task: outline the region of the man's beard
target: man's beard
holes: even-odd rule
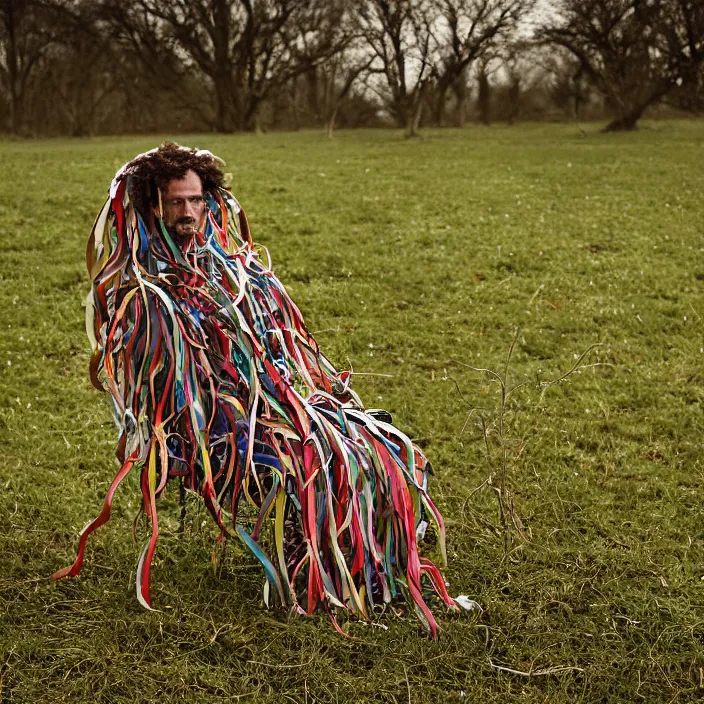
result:
[[[166,227],[167,231],[172,237],[182,241],[192,238],[195,234],[197,229],[195,220],[191,218],[181,218],[171,225]],[[187,231],[183,230],[189,225],[191,230]]]

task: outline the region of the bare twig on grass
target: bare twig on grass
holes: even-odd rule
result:
[[[246,660],[247,663],[271,668],[278,669],[291,669],[303,667],[306,667],[312,664],[314,659],[312,656],[309,660],[303,663],[289,664],[277,664],[251,660]]]
[[[512,674],[527,677],[534,677],[558,674],[563,672],[572,671],[584,672],[584,669],[576,666],[557,666],[539,670],[535,670],[523,671],[508,667],[496,664],[491,661],[489,661],[490,666],[495,669]]]
[[[498,476],[498,486],[494,486],[492,479],[493,475],[489,476],[486,484],[492,487],[496,493],[498,502],[500,519],[503,531],[505,554],[509,549],[509,520],[522,539],[528,540],[523,524],[516,512],[508,482],[508,450],[505,435],[505,421],[506,403],[510,395],[524,384],[519,384],[510,389],[508,383],[511,360],[519,334],[518,328],[513,337],[507,353],[502,375],[490,369],[474,367],[461,362],[457,362],[465,367],[477,372],[486,374],[499,383],[500,390],[499,405],[496,421],[500,458]],[[491,453],[489,441],[490,430],[483,415],[479,414],[487,456],[490,459]],[[471,416],[477,409],[472,407],[465,423],[465,427]]]
[[[410,683],[408,677],[407,669],[405,663],[403,663],[403,667],[404,673],[407,689],[408,700],[408,704],[411,704],[411,692]]]
[[[524,542],[529,540],[529,536],[515,506],[510,478],[509,466],[510,462],[506,423],[507,404],[514,393],[529,384],[525,382],[510,385],[511,362],[520,331],[516,329],[508,349],[503,367],[502,373],[486,368],[476,367],[454,359],[456,364],[470,370],[484,375],[499,385],[499,396],[498,407],[491,422],[488,421],[483,409],[468,403],[457,381],[446,374],[445,378],[453,382],[462,401],[469,409],[462,430],[464,432],[473,416],[478,416],[484,442],[485,454],[491,470],[486,480],[472,491],[472,495],[485,486],[491,487],[496,495],[503,538],[505,555],[509,555],[511,534],[514,530]],[[587,367],[583,363],[592,350],[600,345],[594,343],[582,353],[568,371],[553,380],[543,381],[537,378],[536,388],[542,390],[538,402],[542,403],[547,388],[562,382],[582,368]],[[526,444],[522,441],[520,451],[514,458],[520,456]],[[541,290],[540,286],[532,296],[531,303]]]
[[[536,298],[539,294],[544,288],[545,284],[541,284],[536,290],[529,300],[528,303],[528,307],[530,307]]]
[[[583,366],[581,364],[584,359],[588,356],[590,352],[601,345],[600,343],[596,343],[589,346],[578,358],[573,366],[566,372],[559,377],[553,380],[545,382],[541,382],[538,378],[538,386],[543,389],[539,401],[542,405],[544,395],[548,388],[561,382],[567,379],[568,377],[577,372],[580,367],[584,368],[588,368],[588,366],[600,366],[599,363],[593,365]]]

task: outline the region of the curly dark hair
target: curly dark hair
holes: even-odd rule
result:
[[[130,175],[128,184],[129,196],[134,206],[143,218],[148,219],[152,208],[158,206],[158,190],[164,190],[170,180],[183,178],[188,170],[192,170],[200,177],[204,191],[212,190],[223,186],[224,176],[220,166],[222,162],[209,152],[183,147],[173,142],[165,141],[158,148],[136,158],[125,167]]]

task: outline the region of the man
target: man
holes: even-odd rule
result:
[[[171,480],[179,478],[187,489],[201,496],[223,536],[239,536],[261,563],[267,578],[265,602],[272,596],[300,613],[312,613],[319,605],[330,614],[336,627],[335,609],[346,609],[366,619],[374,606],[405,597],[435,636],[436,624],[423,592],[433,590],[450,608],[455,608],[437,566],[419,555],[416,533],[423,533],[426,516],[435,522],[444,559],[443,520],[426,492],[427,459],[386,417],[369,415],[350,386],[350,372],[338,372],[319,350],[294,303],[251,241],[245,216],[232,194],[223,188],[220,162],[212,154],[167,143],[129,162],[113,179],[110,195],[93,228],[88,249],[88,267],[93,283],[90,298],[92,345],[91,380],[111,395],[120,432],[117,453],[123,464],[109,490],[101,514],[82,532],[75,564],[56,573],[55,578],[79,574],[87,536],[109,518],[114,490],[134,466],[140,467],[143,507],[153,530],[136,569],[139,602],[150,609],[149,572],[158,534],[157,500]]]

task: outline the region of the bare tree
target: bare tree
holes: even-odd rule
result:
[[[440,61],[437,70],[434,122],[438,125],[442,124],[448,89],[453,91],[457,106],[457,125],[462,127],[465,117],[468,94],[467,77],[472,64],[489,51],[508,41],[515,35],[519,23],[535,5],[535,0],[437,0],[442,20],[439,24]]]
[[[436,41],[433,30],[437,20],[437,6],[430,0],[359,0],[358,19],[361,30],[373,53],[380,73],[384,76],[386,100],[390,112],[397,124],[405,129],[408,136],[416,136],[420,122],[425,95],[431,78]]]
[[[258,113],[269,71],[281,61],[288,49],[283,35],[292,10],[291,3],[284,2],[282,7],[274,7],[272,2],[255,3],[250,0],[196,0],[192,2],[161,2],[157,0],[140,0],[140,5],[148,15],[161,21],[185,55],[188,61],[210,80],[215,100],[215,128],[221,132],[229,132],[239,129],[257,127]]]
[[[505,81],[504,91],[505,111],[505,118],[509,125],[513,125],[521,113],[523,95],[527,92],[532,90],[541,75],[539,49],[531,41],[518,40],[505,42],[501,47],[498,54],[498,59],[501,63],[500,69]]]
[[[41,59],[55,37],[45,16],[45,9],[42,3],[34,0],[0,0],[0,88],[7,97],[9,110],[9,129],[12,134],[21,134],[26,126],[25,105],[30,82],[39,65]]]
[[[614,117],[605,130],[629,130],[634,128],[646,109],[661,100],[679,85],[695,80],[698,69],[704,61],[704,4],[699,0],[558,0],[557,19],[543,25],[540,35],[544,40],[563,47],[574,55],[588,78],[604,98]]]
[[[477,97],[477,104],[480,124],[490,126],[491,87],[489,77],[492,72],[489,67],[490,63],[492,57],[484,57],[479,63],[477,77],[478,90]]]
[[[322,66],[321,71],[323,78],[322,112],[327,138],[332,138],[338,111],[343,101],[349,94],[357,79],[370,68],[375,58],[367,55],[353,45],[351,48],[334,56]]]
[[[46,49],[38,78],[42,98],[48,99],[55,121],[59,123],[61,131],[77,137],[92,134],[95,129],[99,111],[108,96],[116,89],[115,70],[115,57],[108,32],[108,27],[102,16],[102,9],[96,0],[43,0],[44,20],[51,26],[54,39],[51,45]],[[35,113],[41,112],[35,107]]]
[[[113,43],[117,45],[116,51],[112,52],[114,80],[127,108],[123,112],[136,129],[151,131],[162,129],[159,125],[172,125],[174,115],[190,115],[195,123],[209,129],[217,128],[212,91],[199,68],[181,48],[169,25],[151,13],[148,5],[141,0],[99,0],[102,6],[101,15],[108,25]]]
[[[571,53],[564,51],[554,51],[554,47],[546,47],[552,50],[549,55],[540,57],[538,64],[544,72],[544,80],[551,100],[555,106],[562,110],[568,119],[579,120],[584,117],[585,108],[589,105],[593,98],[602,99],[600,95],[596,95],[593,87],[586,77],[583,66]]]
[[[507,77],[508,87],[507,95],[509,107],[509,112],[507,118],[508,125],[513,125],[518,118],[520,111],[521,84],[526,72],[526,67],[522,65],[521,58],[521,47],[516,43],[509,43],[502,52],[502,58]]]
[[[230,132],[236,129],[260,129],[260,107],[273,90],[286,86],[305,69],[304,55],[307,59],[314,55],[320,60],[336,51],[335,17],[339,15],[341,3],[319,0],[303,3],[293,0],[199,0],[164,2],[160,0],[137,0],[137,4],[148,17],[157,20],[177,45],[177,50],[186,60],[187,64],[195,68],[209,79],[214,94],[215,110],[214,126],[220,132]]]
[[[354,12],[354,0],[318,0],[308,6],[308,12],[298,18],[298,38],[294,55],[296,65],[300,68],[304,81],[308,110],[317,123],[323,123],[327,134],[331,138],[337,113],[341,103],[349,93],[357,78],[369,68],[374,58],[360,33]],[[299,82],[294,80],[293,85],[298,89]]]

